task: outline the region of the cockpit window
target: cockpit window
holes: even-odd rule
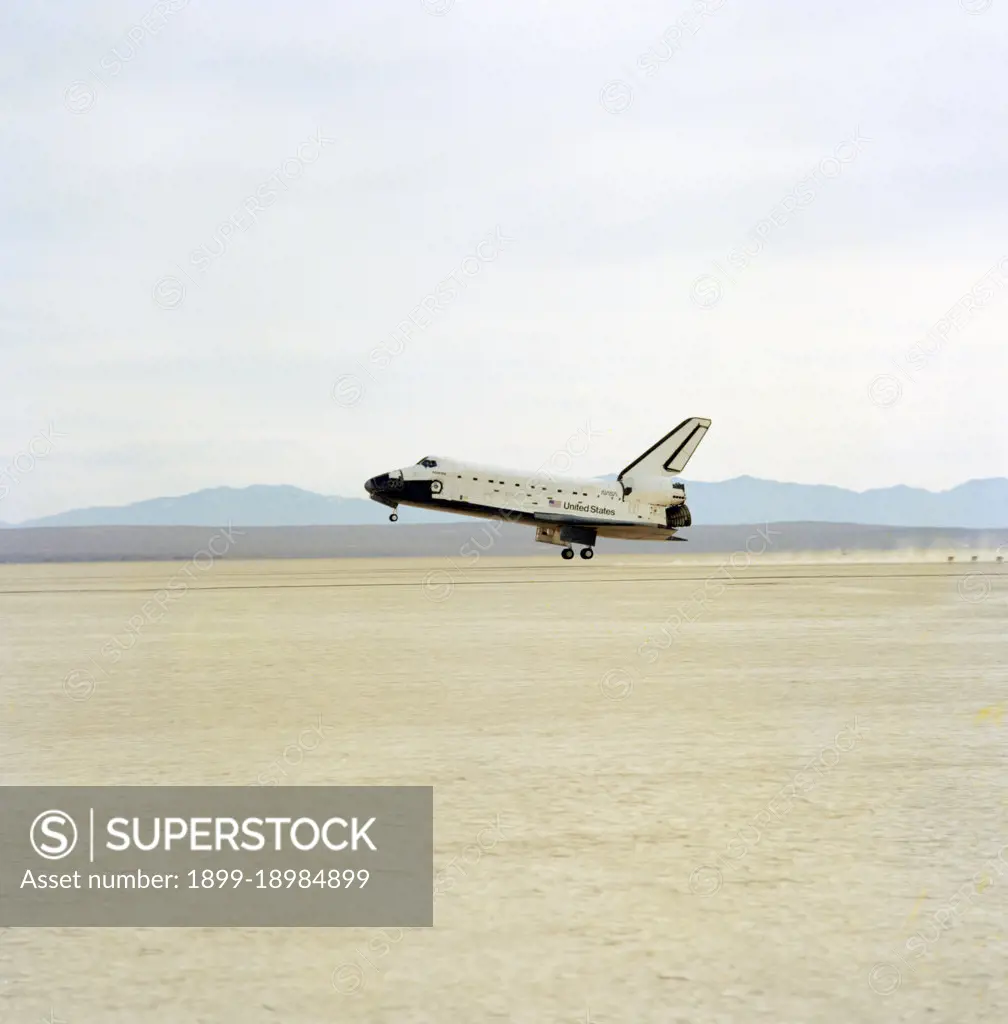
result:
[[[424,457],[416,463],[423,466],[427,468],[436,468],[437,464],[436,460],[429,457]]]

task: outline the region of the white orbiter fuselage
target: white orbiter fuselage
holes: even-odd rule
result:
[[[676,480],[709,428],[711,420],[695,417],[685,420],[625,468],[614,483],[583,479],[560,479],[541,474],[502,469],[435,456],[422,457],[416,464],[370,478],[364,485],[371,498],[393,509],[391,520],[398,518],[394,510],[401,504],[536,526],[536,541],[563,546],[564,558],[573,557],[573,543],[582,545],[581,557],[591,558],[597,537],[642,540],[674,540],[678,529],[691,525],[684,484]]]

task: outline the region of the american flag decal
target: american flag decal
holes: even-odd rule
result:
[[[561,501],[554,499],[548,499],[549,506],[553,508],[562,508],[562,505]]]

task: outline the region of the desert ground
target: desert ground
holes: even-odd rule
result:
[[[181,571],[182,563],[0,566],[0,777],[5,784],[250,785],[395,784],[435,787],[435,928],[414,930],[8,930],[0,932],[0,1021],[129,1024],[512,1021],[623,1024],[686,1022],[964,1022],[1008,1020],[1008,628],[1008,566],[896,557],[773,558],[756,543],[730,557],[621,556],[613,546],[588,563],[545,557],[219,562],[190,572],[188,587],[154,615],[149,601]],[[125,650],[115,662],[104,652],[115,638]]]

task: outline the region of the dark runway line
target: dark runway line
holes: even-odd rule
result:
[[[714,573],[703,576],[647,577],[575,577],[546,579],[468,580],[451,578],[451,583],[460,586],[478,586],[539,584],[594,583],[702,582],[713,578]],[[868,574],[826,574],[804,575],[794,574],[753,577],[729,577],[722,581],[726,586],[734,584],[745,585],[806,580],[892,580],[932,578],[962,579],[962,574],[946,573]],[[185,591],[171,591],[177,593],[240,590],[369,588],[376,587],[423,587],[426,577],[408,582],[347,582],[291,584],[269,584],[194,586]],[[167,588],[162,586],[137,588],[90,588],[39,590],[0,590],[0,597],[20,595],[116,593],[120,594],[156,592]],[[443,586],[447,581],[440,579],[431,582],[431,586]],[[451,576],[448,570],[437,569],[431,571]]]

